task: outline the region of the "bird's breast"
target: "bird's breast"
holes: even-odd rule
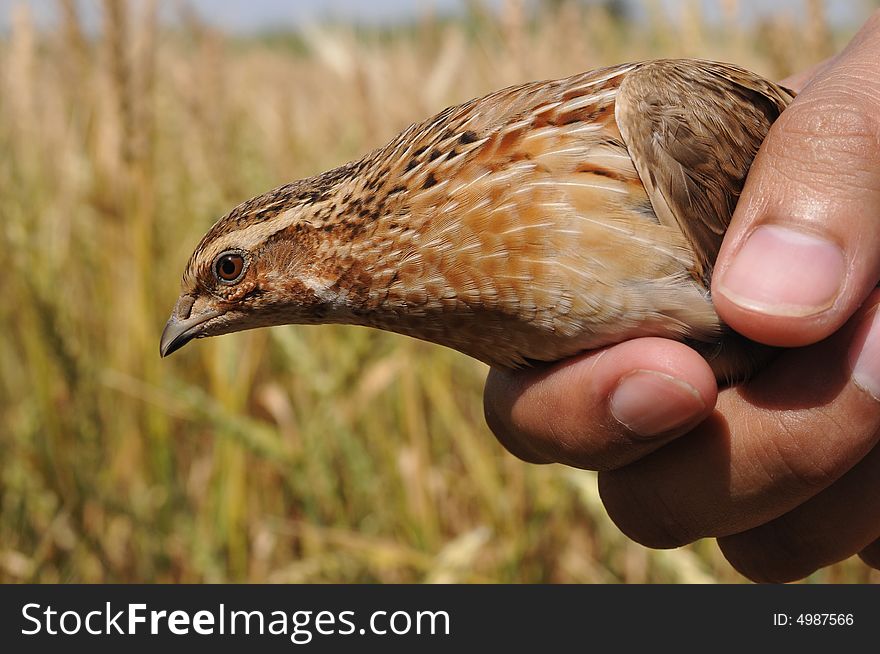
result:
[[[659,223],[614,119],[614,84],[608,84],[587,101],[584,96],[560,91],[559,99],[543,103],[505,123],[483,115],[482,122],[462,117],[462,126],[420,149],[420,158],[408,160],[399,180],[406,185],[405,203],[362,246],[374,249],[357,257],[375,263],[366,275],[375,280],[363,323],[447,345],[495,365],[519,365],[528,360],[551,360],[648,332],[705,337],[717,328],[717,320],[704,292],[689,273],[693,260],[681,231]]]

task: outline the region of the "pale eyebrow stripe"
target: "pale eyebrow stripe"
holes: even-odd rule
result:
[[[207,247],[202,253],[203,257],[211,261],[219,254],[230,249],[240,249],[248,251],[252,250],[261,243],[294,224],[299,213],[297,207],[292,207],[276,216],[225,234]]]

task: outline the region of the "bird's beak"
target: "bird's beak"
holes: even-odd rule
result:
[[[169,355],[182,347],[199,334],[199,326],[213,318],[219,316],[222,312],[210,308],[193,314],[193,306],[195,302],[195,297],[191,295],[182,295],[178,300],[172,313],[162,333],[160,343],[160,356],[164,357]]]

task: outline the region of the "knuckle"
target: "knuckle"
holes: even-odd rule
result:
[[[680,518],[673,507],[674,503],[666,500],[662,487],[653,486],[647,487],[633,476],[628,467],[613,471],[599,472],[599,487],[600,495],[610,518],[625,535],[641,545],[655,549],[670,549],[683,546],[701,537],[693,533]]]
[[[765,434],[773,434],[772,438],[753,438],[754,442],[762,443],[763,447],[754,449],[755,464],[764,469],[766,477],[776,483],[784,483],[788,490],[801,496],[810,496],[829,486],[845,472],[841,454],[833,445],[846,442],[846,427],[829,414],[814,408],[807,416],[791,412],[780,416],[774,415],[761,431]],[[823,433],[822,443],[817,443],[816,433]]]
[[[827,98],[806,100],[798,104],[794,104],[779,117],[777,132],[783,137],[767,141],[771,154],[799,172],[814,176],[824,184],[842,179],[861,188],[867,183],[875,188],[880,184],[874,163],[880,151],[880,117],[855,104],[844,102],[842,98],[831,100]]]

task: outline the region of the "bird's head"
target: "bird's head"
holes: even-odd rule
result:
[[[167,356],[193,339],[279,324],[333,322],[337,313],[345,312],[345,304],[333,286],[339,277],[335,272],[334,240],[325,226],[334,223],[334,185],[317,178],[281,187],[243,203],[218,221],[203,238],[191,256],[183,276],[181,293],[161,336],[160,355]]]

